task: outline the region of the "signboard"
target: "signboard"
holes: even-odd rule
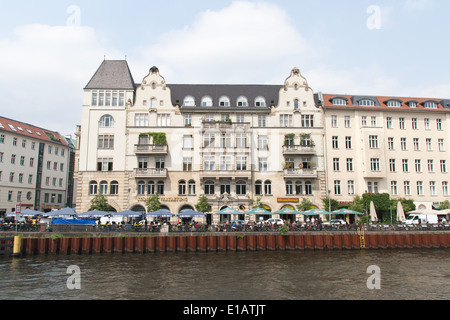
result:
[[[21,214],[21,205],[16,205],[16,209],[15,210],[16,214]]]
[[[277,198],[277,202],[279,203],[283,203],[292,202],[297,203],[299,202],[299,198]]]

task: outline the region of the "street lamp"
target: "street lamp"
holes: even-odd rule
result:
[[[329,208],[328,212],[329,210],[329,222],[331,222],[331,197],[330,199],[331,190],[328,190],[328,196]]]

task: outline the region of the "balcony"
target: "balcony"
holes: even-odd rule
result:
[[[236,179],[250,179],[251,177],[251,171],[249,170],[204,170],[200,172],[200,177],[203,179],[217,179],[221,178]]]
[[[293,179],[297,178],[312,179],[316,179],[318,178],[318,174],[317,169],[311,168],[302,168],[304,169],[296,168],[291,168],[289,169],[284,169],[283,173],[285,179]]]
[[[284,145],[283,148],[283,155],[311,155],[316,154],[316,147],[314,146],[291,145]]]
[[[168,174],[168,170],[165,168],[160,169],[154,168],[138,168],[136,169],[135,170],[135,178],[167,178]]]
[[[225,129],[231,129],[235,130],[238,129],[242,129],[246,130],[250,129],[250,123],[246,122],[238,122],[218,121],[202,121],[202,126],[204,130],[207,129],[215,129],[223,131]]]
[[[135,154],[148,155],[167,155],[168,151],[168,146],[166,145],[158,145],[142,144],[139,144],[135,145]]]

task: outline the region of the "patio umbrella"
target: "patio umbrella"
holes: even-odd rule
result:
[[[67,208],[60,209],[55,211],[51,211],[47,213],[44,214],[44,216],[47,216],[53,218],[62,217],[75,216],[76,214],[75,210],[71,208],[65,207]]]
[[[217,214],[240,214],[242,213],[232,208],[228,207],[227,207],[223,209],[218,212],[215,213]]]
[[[277,214],[302,214],[302,213],[294,209],[287,207],[286,207],[274,213]]]
[[[370,207],[370,219],[372,222],[376,222],[378,219],[376,211],[374,204],[373,200],[372,202],[371,200]]]
[[[247,212],[246,213],[246,214],[251,215],[272,215],[272,212],[270,212],[262,208],[258,207],[255,208]]]
[[[112,213],[111,216],[128,217],[141,217],[143,214],[139,212],[137,212],[130,210],[126,210],[121,212]]]
[[[319,209],[315,208],[317,209],[312,209],[301,212],[301,214],[308,216],[323,215],[330,215],[331,213],[324,210]]]
[[[83,213],[77,215],[77,217],[86,218],[99,218],[107,216],[111,215],[110,214],[106,212],[97,210],[93,210]]]
[[[162,218],[172,217],[175,215],[168,210],[166,209],[161,209],[159,210],[145,214],[146,217],[164,217]]]
[[[25,209],[20,211],[22,212],[19,214],[18,215],[22,217],[29,217],[38,216],[42,216],[46,213],[43,212],[29,209]],[[5,217],[14,217],[16,214],[16,212],[10,212],[5,214]]]
[[[336,214],[351,214],[360,215],[364,215],[364,213],[359,212],[344,208],[338,210],[336,210],[331,213]]]
[[[191,210],[185,210],[187,211],[181,212],[178,215],[178,217],[194,217],[198,216],[202,217],[206,217],[206,214],[197,211]]]
[[[405,216],[404,210],[402,205],[400,201],[399,201],[397,205],[397,221],[399,221],[400,222],[405,220],[406,219]]]

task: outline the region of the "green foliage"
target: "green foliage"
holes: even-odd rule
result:
[[[91,201],[91,205],[89,211],[93,210],[106,211],[113,211],[113,208],[109,205],[107,200],[105,196],[102,194],[97,194]]]
[[[397,206],[399,201],[400,201],[404,210],[404,212],[407,212],[412,211],[416,209],[416,207],[414,203],[414,200],[410,199],[400,198],[398,199],[392,199],[392,211],[395,212],[397,211]]]
[[[450,204],[449,200],[445,200],[444,203],[443,201],[439,207],[439,211],[440,210],[450,209]]]
[[[148,136],[152,137],[152,141],[153,145],[166,145],[167,143],[166,137],[166,133],[162,132],[162,133],[153,132],[149,132],[147,133],[143,133],[139,135],[150,135]]]
[[[348,209],[359,212],[363,213],[367,210],[365,210],[364,202],[363,198],[357,195],[357,196],[354,197],[354,203],[348,207]]]
[[[290,134],[285,134],[285,136],[284,145],[287,146],[288,144],[288,140],[294,141],[295,135],[294,133],[288,133]]]
[[[330,198],[327,197],[322,199],[324,205],[325,211],[331,212],[339,209],[339,205],[337,200]],[[329,207],[330,203],[331,205],[331,210]]]
[[[159,195],[156,193],[146,200],[146,205],[148,212],[152,212],[157,211],[161,209],[161,204],[159,200]]]
[[[212,211],[211,210],[211,206],[206,196],[202,195],[203,196],[200,196],[196,205],[195,204],[195,209],[200,212],[204,213]]]
[[[258,208],[262,208],[261,199],[263,198],[259,197],[258,196],[256,200],[250,199],[249,201],[249,205],[251,209]]]
[[[311,209],[313,205],[311,201],[309,199],[305,198],[303,198],[301,203],[300,204],[296,206],[298,211],[305,211]]]
[[[375,206],[376,211],[386,211],[390,210],[391,203],[390,196],[388,193],[382,193],[376,194],[370,193],[366,193],[364,194],[363,195],[363,201],[364,205],[366,208],[370,208],[370,204],[372,200],[373,201]]]
[[[287,235],[289,232],[289,227],[285,225],[282,225],[279,229],[280,233],[283,235]]]

